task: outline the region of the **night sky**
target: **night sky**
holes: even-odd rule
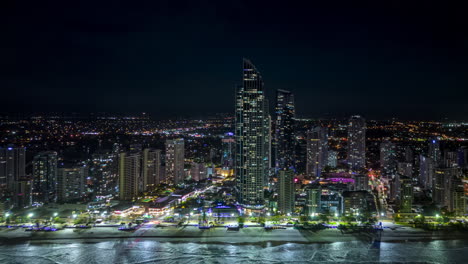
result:
[[[357,1],[310,1],[320,3],[307,5],[292,1],[155,1],[93,1],[88,4],[81,1],[10,1],[1,8],[0,75],[1,98],[0,112],[109,112],[130,113],[147,112],[156,118],[234,111],[234,89],[241,81],[242,57],[250,58],[262,73],[268,94],[273,97],[276,89],[292,90],[296,95],[297,115],[311,117],[342,117],[354,114],[361,114],[369,118],[437,119],[441,118],[468,119],[468,16],[463,6],[447,5],[442,2],[388,1],[382,0],[364,4]]]

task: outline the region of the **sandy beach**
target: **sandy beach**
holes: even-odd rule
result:
[[[88,229],[75,229],[69,228],[53,232],[27,232],[22,228],[14,229],[2,229],[0,232],[0,243],[42,242],[51,241],[55,243],[62,241],[64,242],[79,240],[83,242],[89,242],[116,239],[136,239],[153,240],[163,242],[231,243],[242,244],[269,242],[285,243],[289,242],[300,243],[321,243],[348,242],[358,240],[371,242],[377,239],[376,235],[364,232],[344,233],[336,229],[328,229],[317,231],[306,230],[289,227],[285,229],[271,230],[266,230],[260,227],[252,227],[242,228],[237,231],[231,231],[221,227],[202,230],[195,226],[178,227],[143,227],[134,231],[120,231],[115,227],[95,227]],[[380,238],[380,242],[397,242],[466,239],[467,235],[463,233],[430,232],[419,229],[407,227],[401,227],[395,230],[385,228]]]

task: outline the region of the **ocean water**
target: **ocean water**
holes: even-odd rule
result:
[[[191,264],[202,263],[343,263],[468,263],[468,240],[454,240],[422,242],[388,243],[383,242],[378,245],[373,245],[362,242],[313,243],[307,244],[290,243],[276,244],[269,242],[253,244],[208,243],[186,242],[160,242],[149,239],[123,239],[89,243],[83,241],[77,242],[44,243],[40,242],[9,245],[5,243],[0,246],[0,264],[21,263],[35,264],[64,263],[84,263],[88,264],[95,263],[105,264],[110,263],[187,263]]]

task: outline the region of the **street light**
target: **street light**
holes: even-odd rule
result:
[[[439,216],[439,214],[436,214],[436,218],[440,217]]]
[[[338,217],[338,213],[333,214],[336,216],[334,217]]]
[[[74,214],[73,213],[72,218],[76,218],[77,216],[78,215]]]
[[[10,215],[11,214],[7,213],[4,215],[8,218]]]
[[[52,215],[55,217],[59,216],[58,215],[58,213],[56,212]]]
[[[29,213],[28,215],[28,219],[29,218],[33,217],[34,214],[33,213]]]

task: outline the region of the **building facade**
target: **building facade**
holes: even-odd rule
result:
[[[165,178],[166,183],[175,184],[180,184],[184,182],[185,176],[184,170],[185,160],[185,148],[184,139],[180,138],[179,139],[167,140],[166,143],[166,180]]]
[[[349,121],[348,126],[348,153],[347,157],[348,165],[351,170],[358,170],[366,167],[366,124],[365,119],[360,116],[352,116]]]
[[[255,207],[264,206],[264,188],[268,179],[271,162],[271,150],[270,137],[271,133],[270,122],[271,122],[268,109],[268,102],[265,96],[265,91],[262,77],[254,65],[249,60],[243,59],[243,85],[237,90],[236,99],[236,112],[235,116],[236,128],[235,134],[236,148],[235,171],[237,186],[238,198],[238,202],[243,205],[249,207]]]

